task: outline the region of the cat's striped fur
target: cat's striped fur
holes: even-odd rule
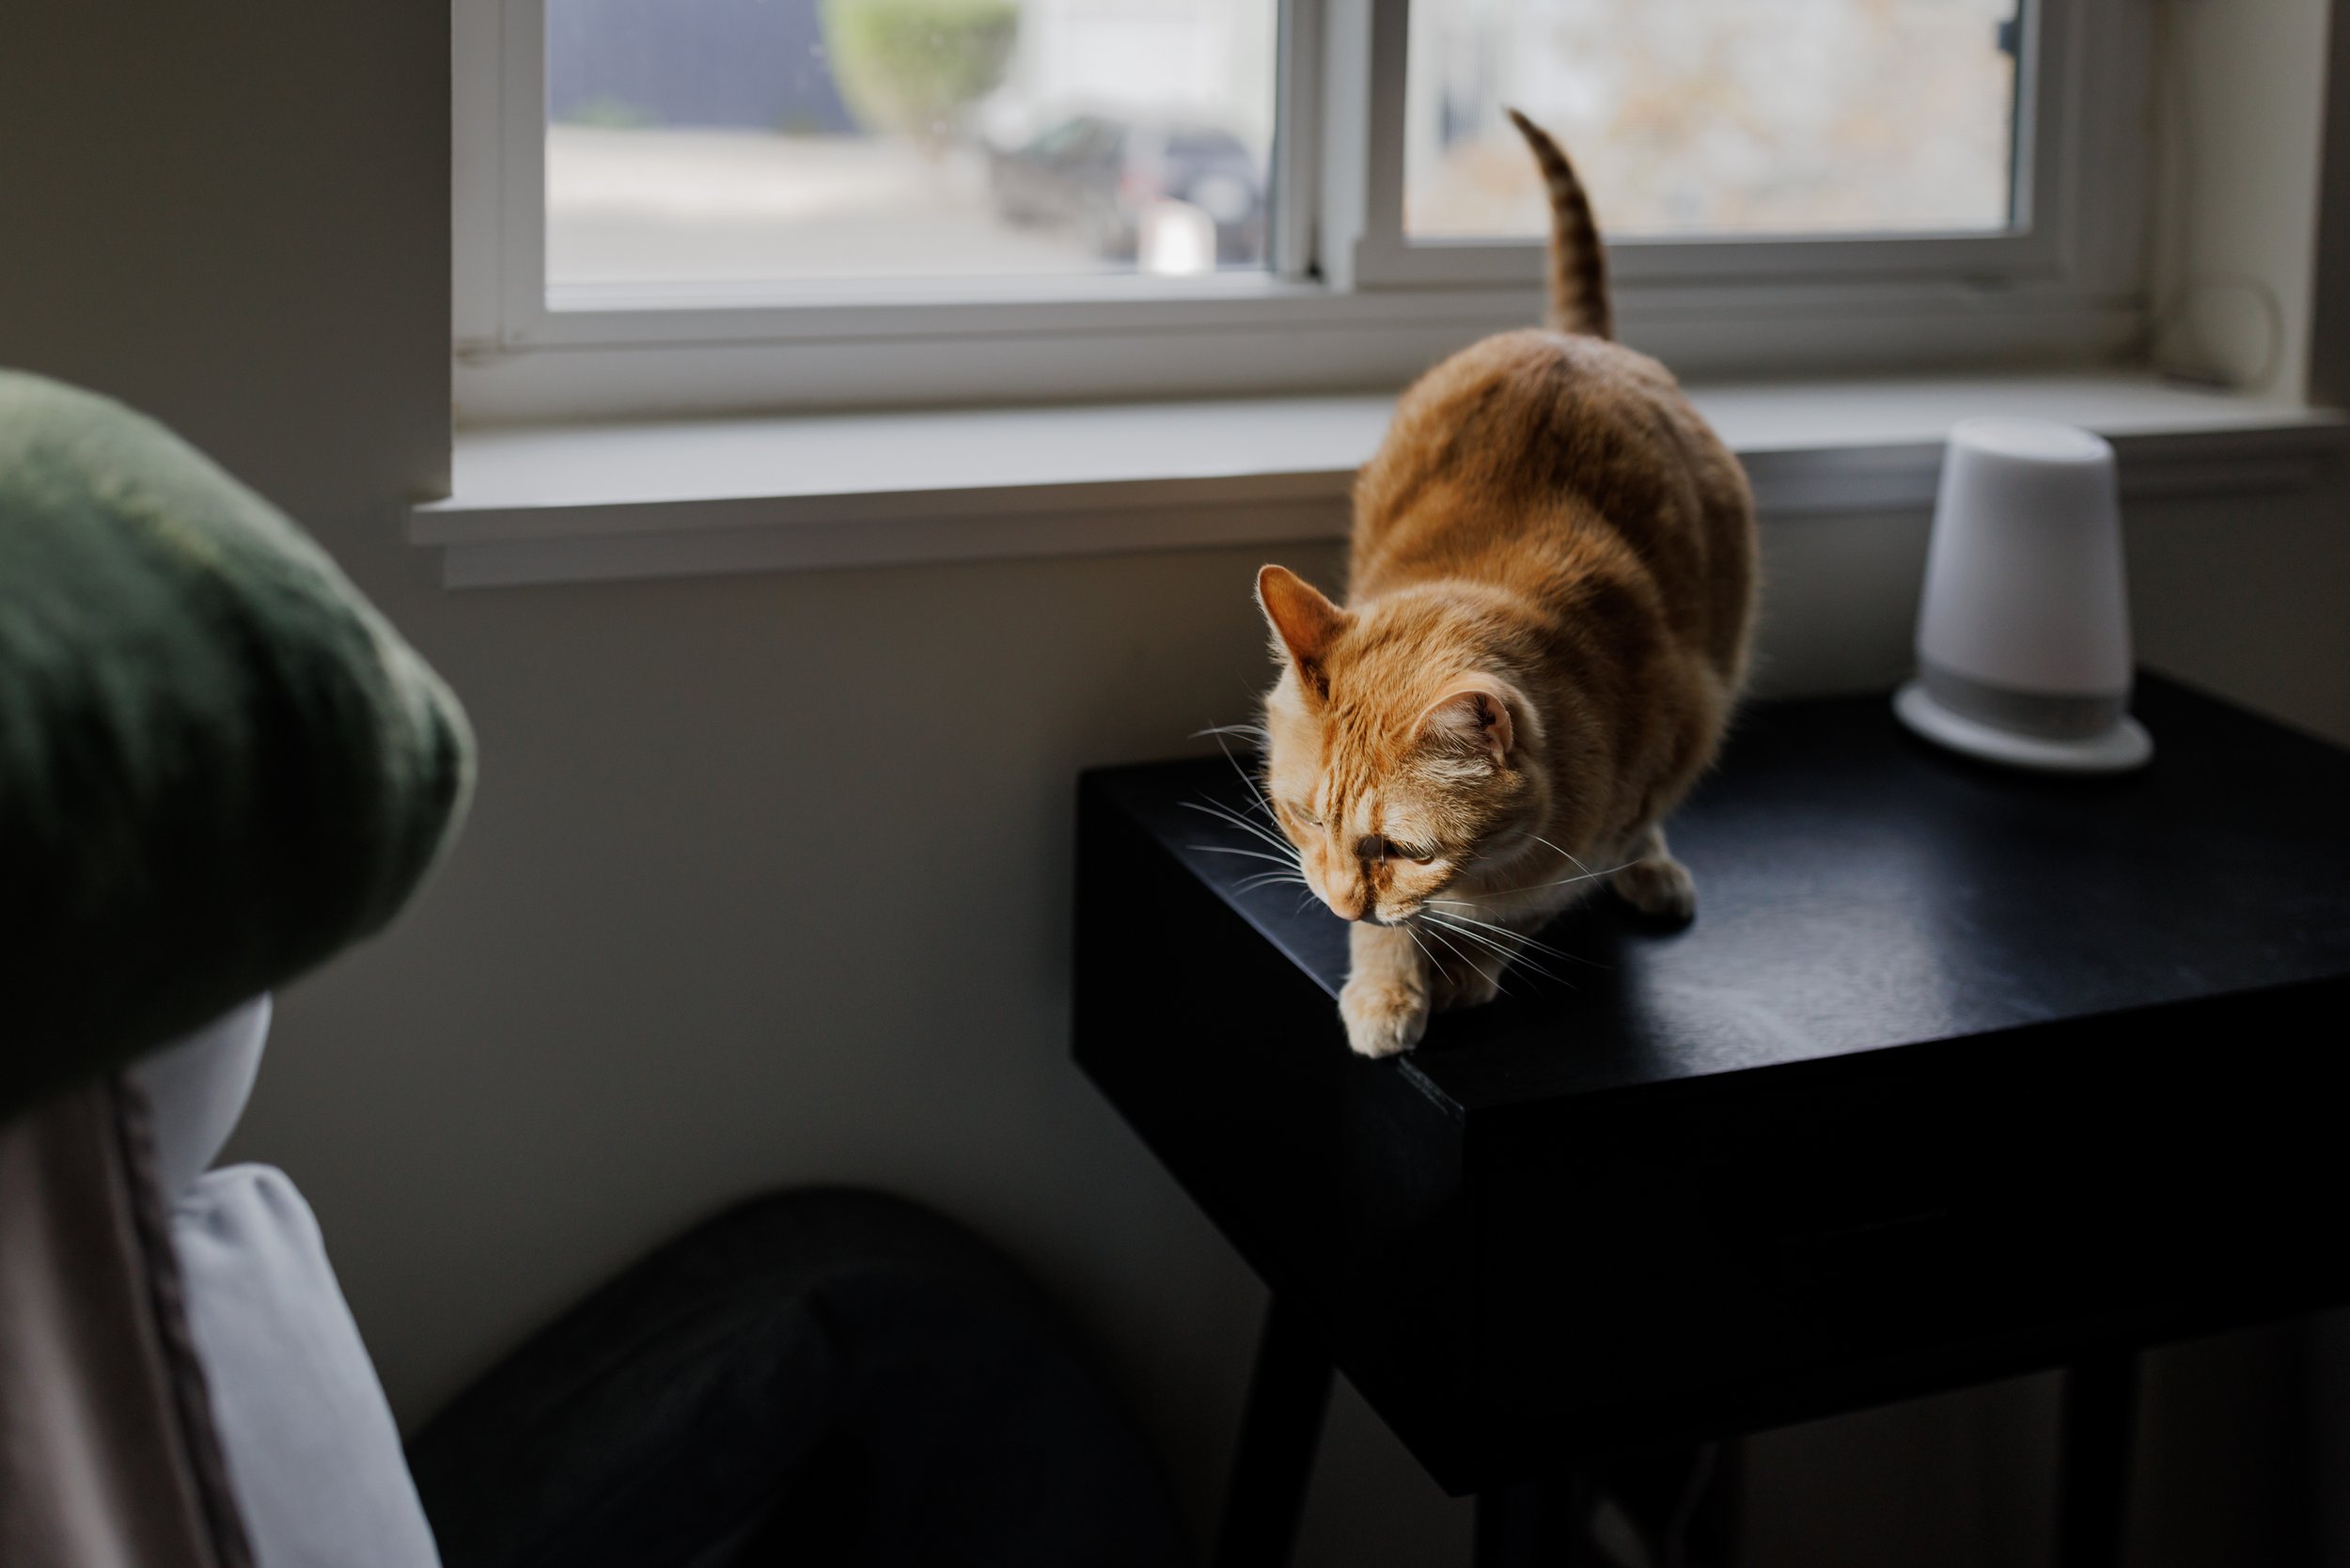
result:
[[[1280,566],[1263,568],[1257,588],[1283,672],[1267,697],[1267,796],[1311,889],[1355,928],[1341,1011],[1355,1049],[1382,1056],[1416,1043],[1432,1007],[1489,999],[1536,928],[1604,880],[1647,913],[1685,918],[1695,908],[1692,880],[1665,846],[1663,821],[1715,754],[1743,678],[1755,593],[1751,499],[1738,465],[1656,362],[1613,342],[1605,259],[1580,182],[1550,137],[1513,113],[1546,177],[1553,213],[1547,329],[1499,334],[1448,358],[1407,391],[1380,449],[1357,479],[1347,600],[1342,607]]]
[[[1528,144],[1544,179],[1552,218],[1552,241],[1547,253],[1548,306],[1544,323],[1551,330],[1613,339],[1614,330],[1606,256],[1584,188],[1572,165],[1552,138],[1514,107],[1506,112]]]

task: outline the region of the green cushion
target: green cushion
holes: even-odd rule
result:
[[[109,400],[36,377],[0,370],[0,1121],[47,1092],[120,1063],[304,971],[387,921],[410,896],[452,833],[471,787],[471,737],[456,699],[310,540],[268,504],[162,427]]]

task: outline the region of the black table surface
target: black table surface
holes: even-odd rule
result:
[[[1700,917],[1685,929],[1658,930],[1605,895],[1584,902],[1540,934],[1566,957],[1533,956],[1496,1003],[1434,1017],[1424,1044],[1397,1068],[1463,1109],[1597,1092],[1999,1032],[2039,1023],[2350,975],[2350,754],[2153,675],[2139,684],[2134,710],[2157,739],[2156,760],[2140,773],[2088,777],[2025,774],[1961,759],[1911,736],[1878,695],[1749,706],[1720,765],[1670,822],[1671,847],[1698,879]],[[1231,758],[1105,771],[1104,789],[1203,884],[1335,999],[1347,969],[1347,925],[1291,886],[1247,886],[1265,845],[1197,808],[1211,804],[1267,823]]]
[[[1748,1431],[2350,1295],[2333,1068],[2350,999],[2350,753],[2152,675],[2133,702],[2157,748],[2143,771],[2104,778],[2026,775],[1948,755],[1900,728],[1884,695],[1757,704],[1744,712],[1721,764],[1668,823],[1699,886],[1694,924],[1658,930],[1603,894],[1542,933],[1556,950],[1491,1006],[1437,1015],[1418,1051],[1377,1062],[1349,1053],[1334,1003],[1346,964],[1346,926],[1291,886],[1249,886],[1262,845],[1202,807],[1249,812],[1252,788],[1230,760],[1211,758],[1089,773],[1080,790],[1075,1040],[1077,1059],[1264,1279],[1318,1323],[1339,1364],[1445,1486],[1471,1491],[1606,1443]]]

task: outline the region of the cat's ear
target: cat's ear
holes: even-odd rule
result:
[[[1301,680],[1315,696],[1326,697],[1329,689],[1324,663],[1329,647],[1348,622],[1348,613],[1290,570],[1275,564],[1261,567],[1257,579],[1257,599],[1280,646],[1299,672]]]
[[[1480,755],[1496,767],[1507,761],[1516,743],[1516,729],[1509,690],[1497,680],[1480,676],[1468,678],[1430,706],[1420,719],[1422,736],[1453,751]]]

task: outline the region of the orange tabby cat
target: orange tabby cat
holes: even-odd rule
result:
[[[1547,329],[1502,333],[1449,357],[1413,385],[1356,487],[1347,603],[1342,608],[1282,566],[1264,566],[1256,586],[1284,670],[1267,696],[1267,796],[1312,891],[1355,928],[1340,1010],[1354,1049],[1376,1058],[1409,1048],[1421,1038],[1431,1007],[1488,1001],[1531,933],[1603,877],[1639,911],[1685,920],[1695,910],[1691,874],[1668,853],[1662,822],[1715,756],[1743,677],[1755,593],[1752,503],[1741,468],[1657,362],[1612,342],[1604,258],[1580,181],[1549,136],[1512,111],[1546,177],[1553,212]]]

